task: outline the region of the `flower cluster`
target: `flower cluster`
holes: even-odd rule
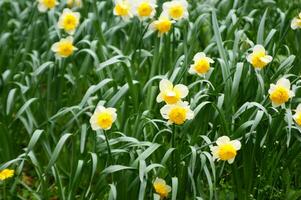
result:
[[[168,32],[172,28],[172,24],[176,21],[183,19],[187,19],[189,15],[188,12],[188,4],[186,0],[173,0],[168,2],[163,3],[163,10],[157,19],[151,22],[149,27],[153,31],[157,31],[160,36]],[[124,20],[128,20],[135,16],[139,18],[139,20],[144,21],[148,19],[153,19],[156,14],[156,9],[157,7],[156,0],[115,0],[114,15],[119,16]]]

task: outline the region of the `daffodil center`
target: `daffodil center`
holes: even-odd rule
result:
[[[142,17],[146,17],[150,16],[153,10],[153,9],[150,4],[146,2],[142,2],[137,9],[138,15]]]
[[[153,185],[155,186],[154,187],[156,192],[157,193],[159,194],[161,198],[166,198],[168,195],[168,191],[169,193],[168,189],[165,184],[161,183],[157,183]]]
[[[220,159],[223,160],[229,160],[235,158],[235,157],[237,153],[237,152],[233,145],[229,144],[224,144],[219,147],[219,151],[218,154]]]
[[[56,4],[56,0],[43,0],[43,3],[46,7],[51,9],[51,8],[55,7]]]
[[[262,58],[266,56],[266,55],[265,51],[256,51],[258,52],[254,52],[251,59],[252,64],[254,67],[261,68],[267,65],[267,63],[261,60]]]
[[[67,41],[63,41],[59,43],[58,48],[58,53],[63,56],[67,56],[66,57],[72,54],[74,49],[73,46],[74,45],[70,42]]]
[[[164,92],[163,98],[165,102],[169,104],[173,104],[177,103],[180,99],[180,95],[179,92],[178,92],[173,89],[174,90],[168,90]]]
[[[182,107],[177,106],[170,110],[169,117],[169,119],[176,124],[179,125],[184,123],[186,119],[187,114],[187,110],[186,109]]]
[[[173,5],[169,10],[169,14],[172,18],[177,19],[181,18],[182,17],[184,13],[184,9],[182,5]]]
[[[210,68],[210,64],[208,60],[209,59],[203,58],[200,59],[196,62],[194,68],[195,66],[195,69],[198,73],[203,74],[207,72],[208,72],[209,68]]]
[[[282,104],[288,101],[289,99],[289,90],[286,88],[282,86],[276,86],[276,87],[272,93],[271,92],[270,97],[271,101],[277,104]]]
[[[64,17],[63,24],[64,28],[67,30],[71,30],[75,29],[78,23],[78,21],[76,17],[77,16],[75,16],[72,14],[68,14]]]
[[[106,129],[112,126],[113,120],[113,116],[108,112],[104,112],[100,113],[97,117],[97,123],[102,129]]]
[[[117,15],[122,16],[127,16],[129,12],[129,6],[123,3],[119,3],[121,4],[117,4],[115,7],[115,11]]]
[[[170,20],[166,19],[162,19],[158,21],[155,23],[155,28],[161,33],[165,33],[169,31],[171,27],[172,24]]]

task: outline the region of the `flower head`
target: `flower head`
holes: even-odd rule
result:
[[[161,199],[167,198],[167,197],[171,190],[171,187],[170,186],[166,184],[165,180],[164,180],[160,178],[156,178],[153,184],[153,186],[155,190],[156,193],[160,195]]]
[[[216,142],[217,146],[214,146],[210,147],[211,152],[215,161],[216,158],[218,162],[219,160],[228,161],[229,164],[233,163],[235,158],[237,154],[237,151],[241,148],[241,144],[239,140],[233,140],[231,141],[229,137],[225,136],[221,136],[223,137],[219,137]]]
[[[82,0],[67,0],[67,6],[71,8],[72,7],[76,7],[81,8],[82,6]]]
[[[272,57],[272,56],[267,55],[267,53],[265,49],[262,45],[255,45],[253,49],[253,52],[247,56],[247,61],[252,64],[253,67],[257,69],[261,69],[271,62],[273,58]]]
[[[70,35],[69,37],[61,39],[60,41],[53,44],[51,48],[52,51],[55,52],[57,57],[61,57],[64,58],[69,56],[72,55],[75,50],[77,50],[78,49],[74,46],[73,45],[73,39]]]
[[[279,106],[285,103],[291,98],[296,95],[294,93],[294,92],[290,90],[290,82],[289,80],[285,78],[282,78],[277,81],[276,86],[275,84],[271,84],[270,87],[269,92],[268,90],[270,100],[272,101],[272,105],[275,107]]]
[[[165,2],[163,5],[163,12],[165,13],[171,18],[175,20],[179,20],[184,18],[188,18],[188,14],[189,15],[187,10],[188,6],[188,4],[186,0],[171,0],[173,1]]]
[[[167,124],[174,124],[172,123],[179,125],[183,124],[187,120],[193,119],[194,117],[194,113],[190,108],[188,102],[181,102],[181,101],[175,104],[168,104],[161,108],[160,112],[163,118],[168,120]]]
[[[294,113],[293,118],[298,125],[301,126],[301,104],[299,104],[296,109],[295,111],[295,115]]]
[[[158,35],[161,36],[166,33],[169,32],[172,26],[173,21],[171,20],[170,19],[168,16],[163,13],[162,13],[158,19],[158,20],[153,21],[150,25],[150,29],[154,31],[158,31]]]
[[[156,0],[137,0],[134,4],[133,8],[133,12],[140,20],[144,20],[148,18],[152,18],[155,14],[156,13],[156,9],[157,5],[156,4]]]
[[[210,63],[211,64],[215,62],[211,59],[212,58],[206,57],[205,53],[201,52],[200,52],[196,54],[193,59],[194,63],[194,64],[191,65],[189,71],[190,74],[196,74],[200,75],[200,76],[205,74],[209,71],[210,67]]]
[[[0,171],[0,180],[2,181],[13,176],[14,174],[14,170],[7,169],[3,169],[5,170]]]
[[[115,0],[114,15],[122,17],[124,20],[128,20],[129,18],[133,17],[132,8],[132,2],[128,0]]]
[[[115,121],[117,117],[116,110],[115,108],[106,108],[102,106],[97,106],[97,107],[94,112],[90,119],[90,122],[92,129],[96,131],[97,130],[103,129],[104,130],[109,130]]]
[[[301,11],[298,16],[293,19],[291,23],[291,27],[293,30],[298,29],[300,29],[301,27]]]
[[[170,81],[166,79],[162,79],[160,82],[159,86],[160,92],[156,99],[158,103],[164,101],[168,104],[174,104],[178,102],[183,98],[185,98],[188,94],[188,89],[185,85],[181,84],[178,84],[174,86],[173,85]]]
[[[38,0],[38,10],[41,12],[46,12],[48,10],[53,9],[57,4],[58,6],[58,4],[57,0]]]
[[[77,12],[73,12],[69,9],[67,8],[63,10],[63,12],[60,17],[58,23],[58,27],[61,29],[63,29],[68,33],[72,35],[75,31],[79,23],[80,15],[81,14]]]

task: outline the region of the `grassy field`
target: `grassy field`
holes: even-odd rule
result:
[[[301,0],[176,0],[171,2],[160,0],[85,0],[81,1],[31,0],[0,0],[0,199],[83,200],[141,200],[145,199],[198,200],[301,200],[301,105],[300,77],[301,33]]]

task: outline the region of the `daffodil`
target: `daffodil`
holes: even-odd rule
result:
[[[293,118],[298,125],[301,126],[301,104],[299,104],[296,109],[295,114],[294,113]]]
[[[3,169],[5,170],[0,171],[0,180],[2,181],[13,176],[14,174],[14,170],[7,169]]]
[[[173,21],[166,15],[163,12],[158,19],[158,20],[153,21],[150,25],[150,29],[153,31],[157,31],[159,36],[161,36],[166,33],[169,32],[172,26]]]
[[[106,108],[103,106],[97,106],[97,107],[94,112],[90,119],[90,122],[92,129],[96,131],[97,130],[103,129],[104,130],[109,130],[115,121],[117,117],[116,110],[115,108]]]
[[[160,178],[156,178],[153,184],[153,186],[155,190],[156,193],[159,194],[160,198],[162,199],[167,198],[169,193],[170,193],[171,189],[171,187],[170,186],[166,184],[165,180],[164,180]]]
[[[162,79],[159,84],[160,93],[159,94],[156,99],[158,103],[165,101],[165,103],[170,104],[174,104],[178,102],[183,98],[185,98],[188,94],[188,89],[185,85],[181,84],[176,84],[178,85],[173,86],[172,82],[166,79]]]
[[[73,35],[79,23],[80,17],[80,13],[71,11],[71,10],[67,8],[63,10],[63,12],[60,17],[58,22],[58,26],[60,29],[64,29],[67,33]]]
[[[247,61],[252,64],[253,67],[257,69],[261,69],[270,63],[272,60],[273,59],[272,56],[267,55],[267,53],[265,49],[262,45],[255,45],[253,49],[253,52],[247,56]]]
[[[209,71],[210,67],[210,63],[211,64],[215,62],[209,57],[206,57],[206,54],[202,52],[200,52],[196,54],[193,59],[194,63],[194,64],[191,65],[189,71],[187,71],[191,74],[196,74],[200,75],[200,76],[205,74]]]
[[[133,17],[132,8],[133,5],[132,1],[126,0],[115,0],[114,15],[119,16],[125,20],[127,20],[132,17]]]
[[[240,150],[241,146],[241,144],[239,140],[233,140],[231,141],[229,137],[225,136],[221,136],[223,137],[219,137],[216,142],[217,146],[214,146],[210,147],[211,152],[213,156],[213,159],[219,161],[219,160],[228,161],[229,164],[233,163],[235,158],[237,154],[237,151]]]
[[[298,29],[300,29],[301,27],[301,11],[298,16],[293,19],[291,23],[291,27],[293,30]]]
[[[290,90],[290,82],[289,80],[285,78],[282,78],[277,81],[276,86],[275,84],[271,84],[270,87],[269,92],[268,90],[270,100],[272,101],[272,105],[275,107],[279,106],[285,103],[291,98],[295,96],[294,92]]]
[[[82,0],[67,0],[67,6],[71,8],[74,7],[76,7],[81,8],[82,6]]]
[[[53,9],[57,4],[58,6],[58,4],[57,0],[38,0],[38,10],[41,12],[46,12],[48,10]]]
[[[175,104],[168,104],[161,108],[160,112],[163,118],[168,120],[167,123],[169,124],[173,124],[180,125],[184,123],[185,123],[186,120],[190,120],[194,118],[194,113],[190,108],[188,102],[184,101],[184,102],[181,101]]]
[[[64,38],[60,40],[60,41],[53,44],[51,48],[52,51],[55,52],[57,57],[61,57],[64,58],[69,56],[72,55],[75,50],[77,50],[78,49],[74,46],[73,45],[73,37],[69,36],[66,38]]]
[[[155,14],[156,13],[156,9],[157,5],[156,4],[156,0],[138,0],[133,3],[133,12],[140,20],[144,20],[148,18],[152,18]]]
[[[165,13],[171,18],[175,20],[179,20],[184,18],[188,18],[188,14],[189,15],[187,10],[188,6],[188,2],[185,0],[172,0],[174,1],[166,2],[163,5],[163,12]]]

